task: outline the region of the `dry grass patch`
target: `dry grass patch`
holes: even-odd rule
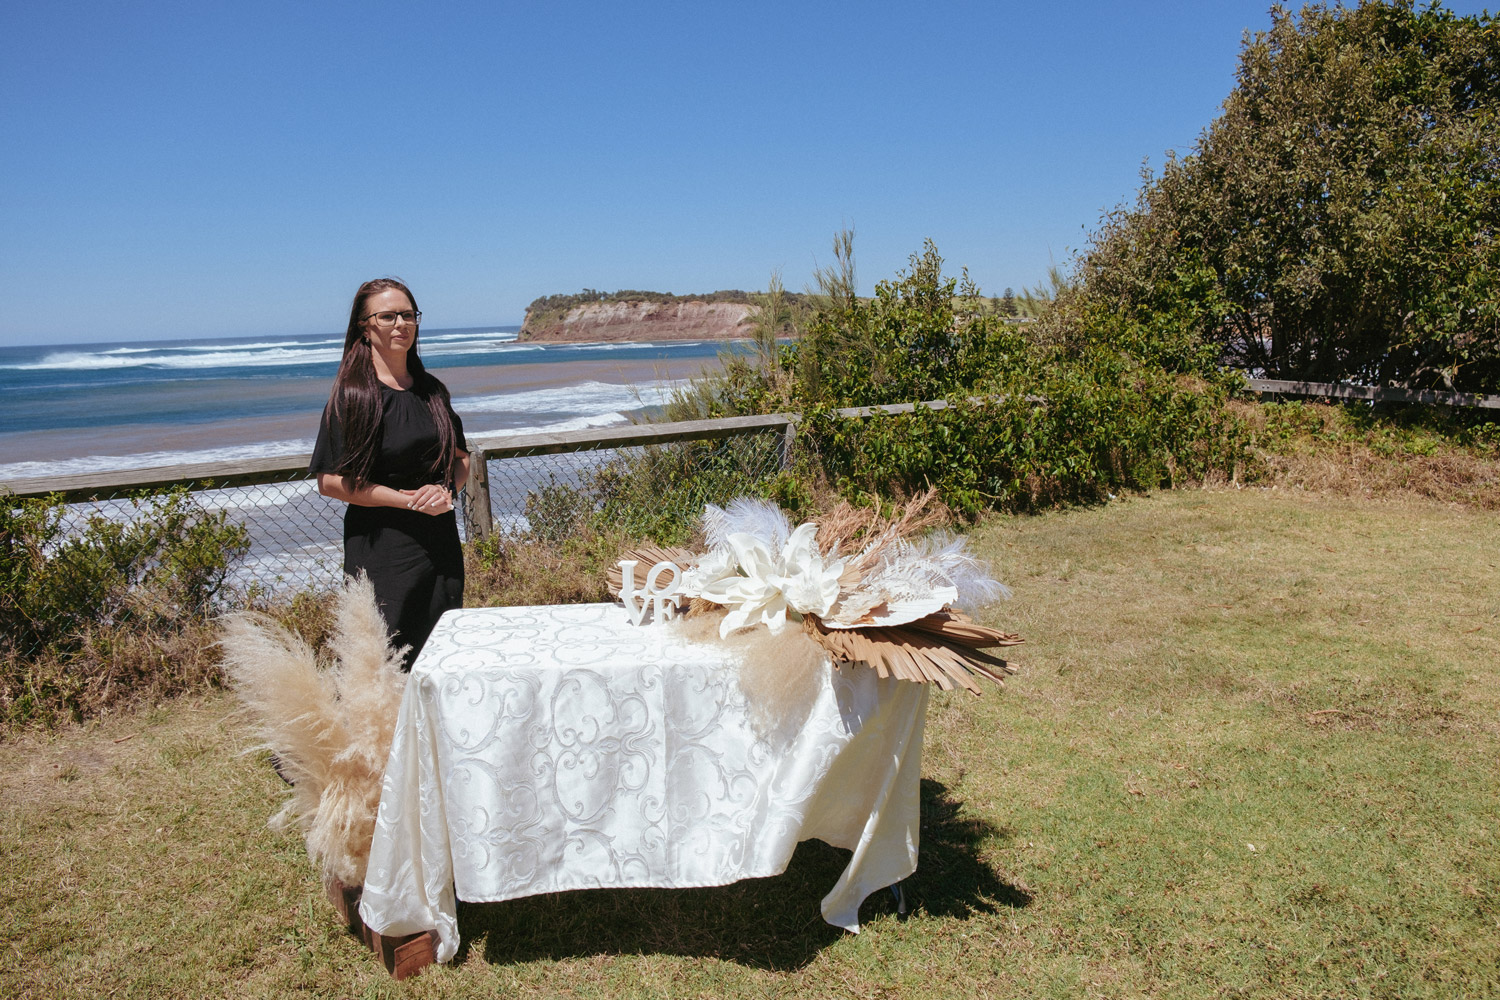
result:
[[[529,538],[499,538],[466,548],[465,604],[470,607],[603,602],[612,599],[606,587],[606,572],[629,546],[640,542],[622,533],[600,531],[583,522],[569,536],[555,541]]]
[[[1257,482],[1313,491],[1372,497],[1402,496],[1460,503],[1488,510],[1500,509],[1500,426],[1487,411],[1455,411],[1423,406],[1382,406],[1303,402],[1260,404],[1232,402],[1229,410],[1246,423],[1260,467],[1252,471]]]
[[[1379,502],[1247,490],[1163,494],[1033,519],[996,519],[978,533],[1018,596],[994,621],[1030,636],[1023,671],[1002,700],[975,703],[962,723],[949,705],[933,712],[928,765],[982,820],[1017,831],[1000,871],[1034,890],[1037,902],[1017,916],[1058,963],[1084,956],[1108,966],[1116,977],[1099,995],[1258,996],[1480,996],[1499,987],[1500,927],[1492,917],[1500,866],[1496,859],[1500,690],[1500,571],[1483,554],[1500,545],[1500,526],[1479,511],[1419,502]]]
[[[171,623],[169,627],[143,627],[137,624],[97,628],[82,638],[81,648],[64,654],[46,650],[25,658],[10,650],[0,660],[0,741],[25,732],[131,714],[173,698],[223,688],[225,680],[218,645],[218,623],[210,617],[194,614]],[[327,636],[331,621],[331,592],[301,592],[285,598],[262,594],[238,602],[248,609],[268,613],[318,647]]]

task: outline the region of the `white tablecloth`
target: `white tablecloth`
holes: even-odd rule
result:
[[[360,915],[382,935],[438,930],[438,961],[450,961],[458,947],[455,900],[492,902],[581,887],[709,887],[784,872],[797,842],[814,837],[855,853],[821,907],[826,921],[855,932],[864,897],[913,873],[917,861],[920,755],[928,686],[881,678],[867,668],[823,669],[815,704],[800,730],[772,741],[756,737],[733,668],[717,644],[690,642],[659,626],[634,627],[616,604],[467,609],[445,613],[413,667],[386,771]]]

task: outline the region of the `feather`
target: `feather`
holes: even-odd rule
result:
[[[988,565],[974,556],[968,549],[967,540],[940,529],[912,545],[923,559],[929,560],[941,568],[957,591],[956,602],[972,609],[984,606],[998,599],[1009,599],[1012,591],[992,576]]]
[[[780,551],[790,536],[792,527],[786,513],[774,502],[755,498],[741,497],[730,502],[724,509],[711,504],[706,505],[703,520],[705,536],[709,548],[719,548],[727,544],[728,536],[739,533],[747,533],[761,540],[773,552]]]
[[[704,511],[701,519],[705,541],[709,549],[714,549],[722,547],[727,544],[727,537],[731,533],[726,527],[726,513],[724,509],[715,504],[709,503],[704,505]]]

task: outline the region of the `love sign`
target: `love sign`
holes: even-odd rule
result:
[[[622,572],[622,583],[619,595],[633,623],[640,626],[644,623],[649,608],[654,621],[663,622],[672,617],[677,608],[676,598],[680,591],[682,571],[676,564],[668,561],[658,562],[647,571],[643,588],[637,589],[635,571],[638,564],[637,560],[623,560],[618,563]],[[669,577],[664,584],[662,576],[669,573]]]

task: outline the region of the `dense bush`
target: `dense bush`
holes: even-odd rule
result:
[[[161,679],[185,671],[197,678],[203,671],[204,625],[233,563],[249,549],[247,529],[229,522],[225,513],[206,511],[181,487],[161,496],[133,500],[128,519],[92,514],[78,531],[64,530],[68,506],[54,499],[0,500],[0,704],[0,715],[11,721],[82,714],[82,702],[106,703],[112,687],[127,689],[135,683],[120,680],[120,671],[151,675],[146,686],[160,686]]]
[[[846,232],[835,240],[836,265],[821,275],[822,294],[800,337],[775,351],[731,359],[722,372],[699,381],[673,416],[785,411],[804,414],[797,440],[815,475],[843,493],[875,497],[936,487],[949,507],[971,516],[990,506],[1017,509],[1092,499],[1112,490],[1237,474],[1246,454],[1239,420],[1223,406],[1239,377],[1222,374],[1201,342],[1186,332],[1182,305],[1143,315],[1074,312],[1077,334],[1065,344],[1035,340],[1030,325],[1007,322],[966,278],[945,277],[942,258],[929,241],[898,277],[878,283],[873,298],[854,295],[852,243]],[[858,417],[840,416],[840,408],[945,399],[947,409]]]
[[[1160,177],[1147,177],[1135,207],[1109,215],[1081,263],[1083,322],[1063,311],[1051,327],[1064,341],[1094,327],[1103,312],[1143,325],[1174,312],[1184,338],[1212,344],[1225,361],[1277,377],[1491,391],[1500,389],[1500,32],[1500,22],[1491,16],[1459,17],[1434,5],[1416,10],[1409,1],[1341,7],[1307,6],[1297,16],[1275,6],[1271,30],[1249,37],[1240,58],[1237,85],[1189,157],[1168,159]]]
[[[1169,486],[1215,477],[1236,477],[1245,462],[1247,440],[1236,417],[1224,409],[1227,389],[1153,369],[1126,367],[1101,356],[1093,366],[1057,366],[1049,377],[1017,377],[1009,394],[952,401],[945,409],[920,408],[912,414],[843,418],[823,410],[808,424],[825,471],[841,492],[872,497],[936,487],[951,509],[971,517],[988,508],[1023,510],[1101,499],[1111,491]],[[1044,402],[1017,390],[1023,387],[1043,396]]]
[[[893,403],[938,399],[971,391],[995,375],[1018,367],[1030,350],[1019,328],[984,307],[978,289],[967,280],[943,276],[943,260],[929,240],[921,253],[911,255],[909,270],[877,284],[873,299],[859,299],[851,293],[829,295],[826,306],[816,312],[799,341],[786,349],[781,364],[795,375],[795,409]]]
[[[205,511],[184,488],[132,503],[132,516],[120,520],[93,513],[78,532],[65,533],[63,521],[69,508],[56,500],[32,499],[0,503],[0,628],[9,647],[26,651],[40,646],[61,653],[78,648],[86,630],[130,623],[155,624],[203,613],[223,585],[231,564],[250,547],[245,527],[228,522],[226,513]]]

